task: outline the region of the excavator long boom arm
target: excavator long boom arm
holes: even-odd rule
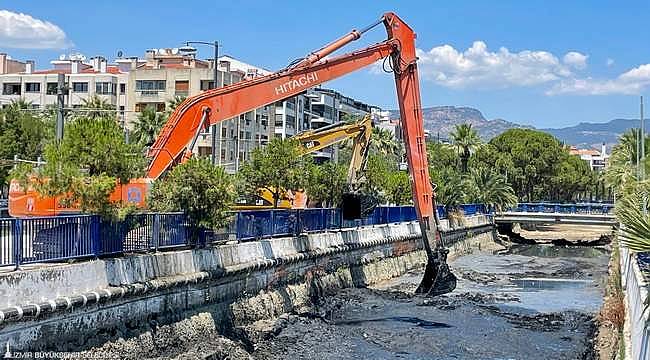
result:
[[[283,70],[266,76],[207,91],[187,99],[177,107],[168,120],[150,151],[151,161],[147,174],[149,178],[157,179],[175,163],[183,161],[191,152],[191,147],[202,128],[239,115],[246,112],[301,93],[310,88],[368,66],[387,57],[394,74],[413,193],[413,200],[419,220],[428,261],[418,292],[433,294],[449,292],[455,287],[455,278],[446,265],[446,251],[442,245],[435,217],[434,196],[429,176],[421,107],[414,31],[394,13],[385,13],[377,22],[359,31],[354,30]],[[387,40],[357,51],[329,58],[330,54],[351,42],[360,38],[362,34],[378,24],[384,24],[388,36]]]

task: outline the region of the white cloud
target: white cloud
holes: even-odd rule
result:
[[[650,85],[650,64],[644,64],[630,70],[620,75],[614,79],[595,79],[590,77],[583,79],[569,79],[560,82],[547,91],[547,95],[569,94],[580,95],[599,95],[622,94],[634,95],[638,94],[645,88]]]
[[[566,54],[563,58],[563,62],[567,65],[577,69],[582,69],[586,68],[587,64],[587,60],[588,56],[580,53],[579,52],[571,51]]]
[[[47,49],[60,49],[72,46],[64,31],[56,25],[49,22],[34,18],[29,15],[21,13],[16,13],[5,10],[0,10],[0,48]]]
[[[606,64],[609,68],[610,67],[615,63],[614,59],[609,58],[606,60]]]
[[[503,47],[496,51],[489,51],[485,42],[475,41],[471,47],[461,53],[450,45],[437,46],[428,51],[417,50],[420,71],[424,79],[427,79],[443,86],[458,88],[476,87],[481,88],[504,88],[516,86],[532,86],[555,81],[572,76],[569,66],[560,62],[559,58],[549,52],[526,50],[514,53]]]

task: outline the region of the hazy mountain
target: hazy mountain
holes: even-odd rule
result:
[[[435,137],[439,136],[445,139],[449,138],[449,133],[453,130],[455,125],[465,123],[471,123],[473,127],[477,130],[479,134],[484,140],[488,140],[508,129],[513,128],[531,128],[533,127],[518,124],[501,119],[487,120],[479,110],[469,107],[441,106],[424,108],[423,109],[424,128],[429,131],[431,137]],[[391,110],[391,118],[399,118],[399,111],[395,110]]]
[[[639,119],[615,119],[605,123],[586,123],[584,122],[574,126],[556,129],[540,129],[549,133],[568,144],[575,145],[579,147],[599,147],[603,142],[609,145],[614,144],[618,142],[618,137],[628,129],[639,126]]]
[[[511,128],[535,128],[527,125],[522,125],[502,119],[487,120],[479,110],[469,107],[437,106],[423,109],[424,126],[434,138],[439,136],[444,139],[448,139],[456,124],[471,123],[485,141]],[[580,148],[594,147],[599,149],[603,142],[609,145],[617,143],[618,137],[628,129],[639,126],[639,119],[615,119],[605,123],[590,123],[584,122],[574,126],[559,128],[551,128],[539,129],[553,135],[567,144],[574,145]],[[391,109],[391,118],[399,118],[399,111]],[[650,128],[650,120],[647,127]]]

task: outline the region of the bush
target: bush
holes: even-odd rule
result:
[[[176,167],[163,179],[156,181],[151,191],[150,206],[155,211],[182,211],[186,213],[192,224],[203,228],[218,229],[227,225],[230,218],[229,212],[236,195],[233,177],[225,172],[224,168],[213,165],[207,158],[192,158],[187,162]]]

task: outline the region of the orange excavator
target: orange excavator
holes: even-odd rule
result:
[[[383,60],[384,68],[388,67],[394,75],[413,194],[413,200],[421,230],[423,243],[428,259],[424,276],[416,292],[433,295],[451,292],[456,287],[456,278],[450,271],[446,262],[448,250],[443,247],[437,223],[434,194],[429,174],[422,115],[414,31],[394,13],[388,12],[372,24],[360,30],[354,30],[329,44],[275,73],[204,92],[198,95],[189,97],[179,105],[171,115],[148,154],[151,159],[145,179],[135,180],[118,188],[113,195],[114,199],[142,198],[147,184],[160,177],[174,165],[187,160],[202,129],[260,107],[300,94],[309,88],[337,78]],[[346,45],[358,39],[369,30],[381,24],[385,27],[388,36],[386,40],[356,51],[336,56],[328,56]],[[355,197],[344,197],[343,213],[354,213],[345,209],[359,207],[354,202]],[[10,209],[13,202],[10,191]]]

